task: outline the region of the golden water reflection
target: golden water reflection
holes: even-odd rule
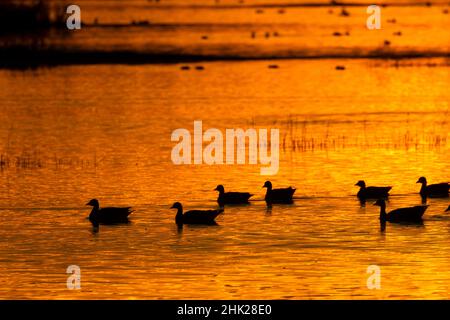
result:
[[[388,208],[419,204],[417,177],[425,175],[431,183],[449,180],[448,155],[449,67],[430,68],[417,59],[409,67],[393,67],[389,62],[324,60],[300,61],[275,61],[280,69],[269,69],[265,61],[204,63],[205,70],[182,72],[179,65],[62,67],[29,71],[0,71],[0,137],[2,158],[0,192],[0,298],[84,298],[293,299],[449,298],[449,216],[443,214],[449,200],[432,199],[423,226],[387,225],[385,232],[380,232],[378,209],[369,203],[362,209],[355,197],[355,182],[364,178],[370,185],[394,185]],[[192,130],[193,120],[202,119],[205,128],[278,128],[286,143],[280,154],[280,170],[277,176],[270,177],[275,186],[295,186],[298,198],[292,206],[276,206],[268,212],[263,201],[255,201],[250,206],[227,208],[217,227],[186,227],[178,233],[170,206],[175,201],[181,201],[187,209],[216,207],[214,187],[220,183],[230,190],[251,191],[255,200],[262,200],[265,191],[260,187],[267,178],[259,174],[259,166],[174,166],[170,159],[170,133],[177,128]],[[104,205],[132,205],[136,210],[129,225],[103,226],[94,234],[86,217],[90,209],[83,205],[94,196]],[[82,272],[82,290],[67,291],[65,269],[72,264],[80,265]],[[368,290],[366,268],[374,263],[382,269],[382,290]],[[335,71],[335,65],[346,64],[345,72]]]

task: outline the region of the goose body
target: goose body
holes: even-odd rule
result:
[[[93,199],[85,205],[93,206],[93,208],[89,216],[89,220],[93,223],[97,224],[100,223],[113,223],[128,222],[128,216],[133,212],[130,207],[110,207],[100,208],[99,203],[97,199]]]
[[[425,177],[420,177],[416,183],[421,183],[420,195],[423,197],[449,197],[450,185],[449,183],[444,183],[434,184],[428,185]]]
[[[219,195],[217,201],[221,207],[222,206],[228,204],[246,204],[249,202],[249,198],[254,195],[246,192],[225,192],[224,188],[222,185],[218,185],[215,190],[215,191],[219,191]]]
[[[266,194],[265,196],[265,200],[267,204],[286,203],[292,203],[293,201],[293,195],[295,192],[297,190],[291,187],[286,188],[274,189],[272,188],[272,184],[270,181],[266,181],[263,187],[263,188],[267,188]]]
[[[445,212],[449,212],[450,210],[450,204],[447,209],[446,208]]]
[[[428,207],[429,206],[418,206],[403,208],[395,209],[386,214],[386,204],[384,200],[380,199],[374,205],[380,206],[380,221],[383,222],[389,221],[390,222],[422,222],[422,217]]]
[[[359,193],[358,191],[357,195],[358,197],[364,199],[374,199],[385,198],[389,196],[389,191],[393,188],[389,186],[385,187],[374,187],[372,186],[366,187],[365,181],[361,180],[354,185],[360,187]]]
[[[219,214],[223,212],[223,209],[215,210],[194,210],[188,211],[183,213],[183,208],[180,202],[175,202],[171,208],[177,209],[177,213],[175,219],[176,224],[180,225],[187,224],[216,225],[215,219]]]

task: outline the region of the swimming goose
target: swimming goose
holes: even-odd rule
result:
[[[421,183],[422,185],[420,191],[420,195],[423,197],[447,197],[449,196],[450,184],[448,183],[441,183],[437,184],[427,185],[427,179],[424,177],[420,177],[416,183]]]
[[[100,208],[98,199],[91,199],[86,205],[94,207],[93,208],[89,216],[89,220],[94,223],[98,224],[99,223],[111,223],[128,222],[128,216],[133,212],[130,207],[110,207]]]
[[[214,190],[219,192],[219,195],[217,201],[218,202],[220,206],[222,206],[226,204],[246,204],[249,202],[249,198],[254,195],[249,193],[239,192],[225,192],[223,185],[218,185]]]
[[[361,180],[354,185],[360,187],[360,189],[357,195],[360,198],[366,199],[370,199],[385,198],[389,196],[389,191],[393,188],[389,186],[387,187],[366,187],[365,181]]]
[[[266,181],[264,185],[263,184],[263,188],[267,188],[267,191],[265,196],[265,200],[267,204],[282,203],[292,203],[293,201],[293,194],[297,190],[291,187],[278,189],[272,189],[272,184],[270,181]]]
[[[401,208],[393,210],[386,214],[386,205],[385,200],[379,199],[373,204],[380,207],[380,221],[383,222],[389,221],[390,222],[422,222],[422,217],[428,207],[427,205],[421,206],[409,207],[405,208]]]
[[[180,225],[187,224],[198,224],[211,225],[215,225],[215,219],[219,214],[223,212],[223,209],[215,210],[194,210],[188,211],[183,214],[183,208],[181,202],[175,202],[171,208],[177,209],[177,213],[175,219],[176,224]]]

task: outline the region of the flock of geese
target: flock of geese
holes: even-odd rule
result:
[[[225,192],[224,185],[218,185],[214,190],[219,192],[217,200],[220,208],[215,210],[194,210],[183,212],[183,205],[179,202],[175,202],[170,209],[177,209],[175,221],[178,226],[186,224],[193,224],[214,225],[216,217],[224,211],[225,205],[229,205],[248,204],[253,194],[246,192]],[[389,193],[392,188],[391,186],[382,187],[366,186],[365,182],[361,180],[354,185],[361,187],[356,196],[363,202],[369,199],[376,199],[375,205],[380,207],[380,220],[382,223],[389,222],[420,222],[428,206],[424,204],[419,206],[401,208],[386,212],[386,204],[385,199],[389,198]],[[131,207],[110,207],[100,208],[98,199],[93,199],[86,204],[93,207],[89,217],[89,219],[96,228],[100,224],[113,224],[117,223],[128,222],[128,216],[133,212]],[[265,197],[265,201],[270,208],[274,204],[289,204],[293,203],[293,196],[296,190],[291,187],[274,189],[270,181],[266,181],[263,187],[267,189]],[[426,204],[426,198],[449,197],[450,183],[441,183],[428,185],[425,177],[420,177],[417,182],[421,184],[420,195]],[[445,210],[450,212],[450,206]]]

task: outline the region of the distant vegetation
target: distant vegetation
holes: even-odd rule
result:
[[[2,0],[0,3],[0,34],[5,34],[21,32],[39,31],[43,29],[47,29],[53,27],[60,27],[65,25],[65,11],[62,3],[51,3],[47,0],[31,0],[27,1],[11,0]]]
[[[56,30],[63,30],[66,26],[66,19],[65,0],[58,1],[42,0],[0,0],[0,68],[5,66],[9,67],[26,68],[36,66],[40,64],[30,61],[35,57],[41,56],[36,53],[47,52],[50,48],[49,44],[50,34]],[[47,57],[47,59],[52,60],[53,56]]]

